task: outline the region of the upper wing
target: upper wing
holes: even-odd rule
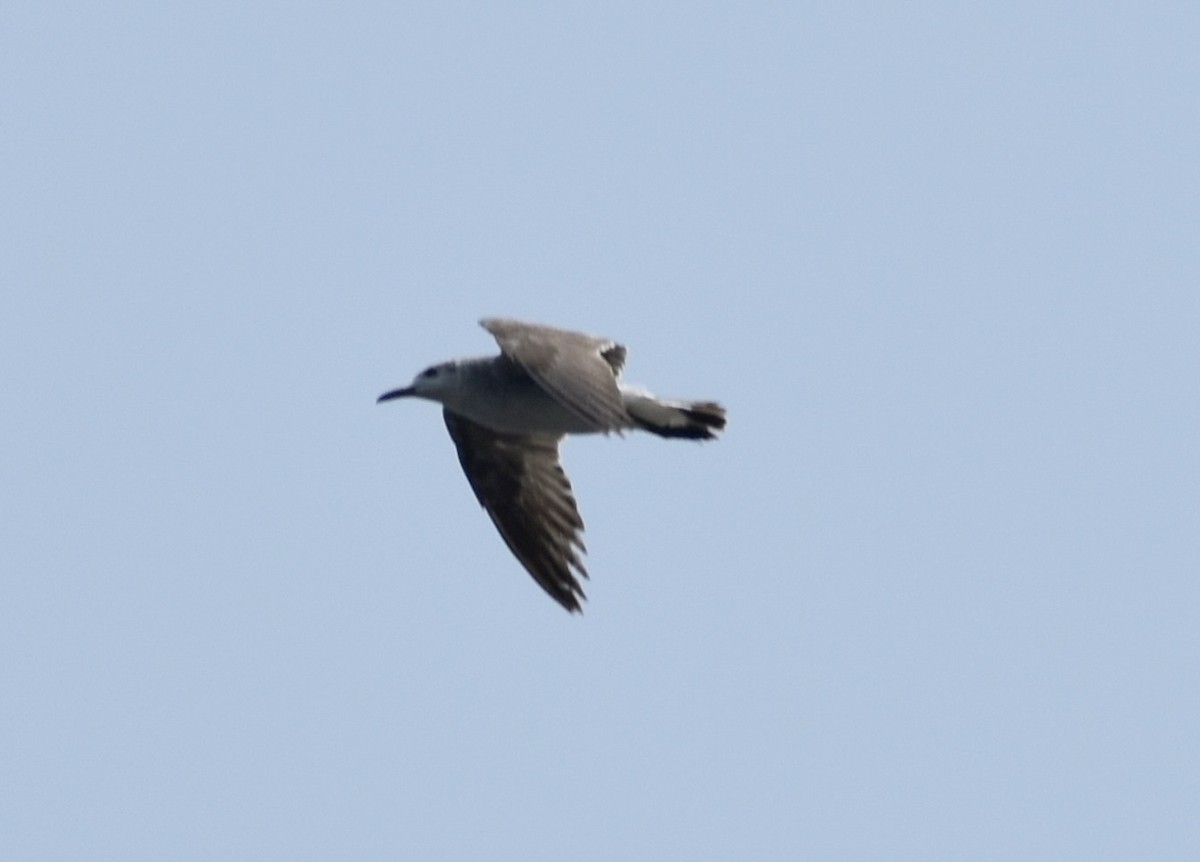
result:
[[[470,485],[513,554],[549,595],[570,612],[581,612],[580,600],[585,598],[578,576],[588,577],[579,553],[585,551],[582,539],[583,524],[569,482],[558,460],[558,439],[497,433],[444,409],[445,422]]]
[[[562,404],[601,430],[617,430],[629,426],[630,420],[623,404],[617,381],[627,353],[624,346],[610,340],[572,331],[498,318],[486,318],[480,324],[495,337],[503,355],[520,365],[538,385]]]

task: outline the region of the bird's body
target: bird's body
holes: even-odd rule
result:
[[[577,576],[588,575],[580,559],[583,526],[569,483],[558,461],[558,442],[567,434],[620,432],[640,428],[667,438],[710,439],[725,426],[725,410],[714,402],[669,401],[618,381],[627,351],[611,340],[576,332],[511,320],[491,318],[480,321],[502,347],[499,356],[443,362],[420,373],[409,386],[387,392],[378,401],[415,396],[442,403],[446,425],[458,450],[461,465],[477,497],[509,547],[544,590],[569,611],[579,611],[583,593]]]
[[[606,429],[581,417],[545,391],[517,364],[498,356],[454,361],[442,373],[454,376],[453,384],[442,388],[437,399],[448,410],[494,431],[512,434],[540,433],[558,435],[602,432]]]

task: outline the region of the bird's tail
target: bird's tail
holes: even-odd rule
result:
[[[623,389],[622,395],[625,408],[637,427],[666,438],[712,439],[726,426],[726,411],[720,404],[710,401],[678,401],[658,398],[647,392]]]

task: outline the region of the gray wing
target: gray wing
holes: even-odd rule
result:
[[[569,482],[558,460],[557,438],[500,434],[444,409],[444,419],[470,486],[511,551],[538,583],[553,598],[570,612],[581,612],[580,600],[585,598],[578,576],[588,577],[579,555],[586,550],[582,541],[583,524]]]
[[[520,365],[540,387],[562,404],[601,430],[619,430],[630,426],[631,421],[624,407],[617,381],[627,353],[624,346],[610,340],[568,330],[498,318],[486,318],[480,324],[495,337],[503,355]]]

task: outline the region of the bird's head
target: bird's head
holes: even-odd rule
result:
[[[446,392],[453,389],[460,373],[458,362],[451,361],[430,366],[418,374],[408,386],[386,392],[377,399],[377,403],[405,397],[418,397],[436,401],[442,401]]]

